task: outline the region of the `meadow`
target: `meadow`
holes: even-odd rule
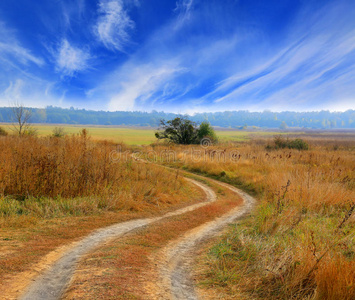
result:
[[[156,141],[154,134],[156,129],[149,127],[133,127],[105,126],[81,125],[69,125],[63,124],[57,125],[53,124],[33,124],[33,128],[37,131],[38,136],[43,137],[49,136],[53,134],[53,130],[57,127],[63,128],[66,134],[77,134],[81,129],[86,128],[92,140],[109,140],[115,143],[124,143],[128,145],[148,145]],[[266,138],[271,137],[276,134],[289,134],[289,133],[274,131],[250,130],[237,130],[220,128],[216,130],[217,134],[221,141],[244,141],[256,138]],[[7,132],[11,133],[13,126],[7,123],[0,123],[0,126],[4,128]],[[295,133],[298,135],[304,133],[301,131]]]
[[[155,144],[146,148],[147,157],[163,164],[187,170],[232,184],[255,195],[259,199],[259,203],[250,217],[230,227],[229,231],[218,241],[206,249],[197,268],[201,289],[212,292],[204,294],[208,300],[208,295],[216,295],[228,299],[355,299],[355,136],[328,133],[327,137],[322,133],[315,136],[308,136],[309,150],[281,149],[273,149],[272,139],[256,139],[252,141],[240,143],[223,143],[203,149],[190,146],[172,146]],[[158,155],[169,151],[175,155]]]
[[[112,158],[127,149],[125,145],[104,141],[93,141],[85,129],[78,133],[61,138],[50,137],[0,136],[0,294],[4,295],[9,289],[8,283],[15,282],[12,277],[29,269],[29,265],[35,264],[52,251],[90,233],[94,229],[136,218],[147,217],[160,214],[201,200],[201,191],[187,182],[178,174],[166,170],[158,166],[135,163],[134,159],[128,155],[122,160]],[[21,283],[30,276],[25,274],[21,276]],[[15,291],[21,288],[14,286]]]
[[[0,240],[1,258],[0,276],[5,282],[58,247],[85,235],[96,228],[138,217],[154,215],[201,200],[202,192],[193,187],[176,171],[171,172],[159,166],[159,164],[185,170],[226,182],[242,189],[255,196],[259,202],[251,215],[242,221],[232,225],[224,235],[206,246],[196,264],[196,273],[200,288],[207,298],[213,299],[213,295],[229,299],[355,299],[355,135],[354,131],[336,132],[282,132],[282,140],[301,138],[309,145],[308,150],[278,149],[274,144],[276,132],[217,130],[220,143],[203,147],[199,145],[182,146],[156,142],[153,129],[99,127],[63,126],[68,135],[60,138],[50,136],[55,126],[36,125],[38,136],[18,137],[10,135],[0,137]],[[155,164],[138,163],[137,157],[148,159]],[[125,159],[115,159],[117,155],[126,153]]]
[[[137,127],[128,128],[124,127],[104,126],[76,125],[68,125],[62,124],[58,125],[38,124],[34,124],[32,127],[35,129],[40,137],[44,137],[52,135],[53,131],[57,126],[63,128],[65,133],[69,135],[72,134],[77,134],[81,129],[86,128],[92,140],[109,140],[116,143],[124,143],[128,145],[146,145],[151,143],[155,141],[154,130],[150,128],[144,127],[141,128]],[[10,133],[13,125],[4,123],[0,125],[2,127]]]

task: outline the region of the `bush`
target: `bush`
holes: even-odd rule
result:
[[[309,148],[309,147],[308,143],[301,139],[297,139],[289,141],[288,146],[288,148],[292,149],[303,150],[308,150]]]
[[[197,132],[199,142],[201,142],[202,139],[208,137],[213,143],[217,142],[217,137],[215,132],[212,126],[206,121],[205,121],[201,123],[198,129],[198,134]]]
[[[38,135],[38,132],[36,128],[30,127],[28,127],[24,130],[23,131],[22,135],[25,136],[31,136],[33,137]]]
[[[301,139],[296,139],[292,140],[286,139],[280,135],[274,137],[274,145],[269,145],[269,143],[266,147],[266,150],[281,149],[290,148],[288,149],[307,150],[309,149],[309,146],[307,142]]]
[[[55,137],[61,138],[65,136],[66,134],[66,133],[63,127],[55,127],[52,132],[52,136]]]
[[[1,126],[0,129],[0,136],[7,136],[8,135],[7,131],[5,131]]]

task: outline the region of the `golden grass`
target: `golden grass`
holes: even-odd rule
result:
[[[157,205],[176,201],[184,191],[180,189],[183,184],[183,179],[156,166],[136,162],[127,154],[120,160],[114,159],[119,155],[116,145],[108,142],[93,142],[85,135],[71,136],[65,138],[7,137],[0,138],[0,216],[6,217],[22,215],[31,215],[39,217],[45,217],[67,215],[85,215],[101,209],[114,211],[122,209],[142,210],[151,202]],[[125,150],[124,145],[120,145],[119,151]]]
[[[209,287],[219,287],[226,298],[234,299],[240,296],[260,299],[355,299],[355,288],[352,277],[355,271],[355,222],[354,213],[355,185],[355,160],[354,141],[338,141],[320,143],[310,140],[311,151],[287,150],[265,151],[265,141],[245,144],[228,144],[204,149],[188,146],[170,146],[169,151],[175,151],[175,160],[162,155],[155,155],[160,162],[207,175],[235,185],[257,195],[261,199],[253,215],[234,228],[216,245],[210,251],[205,263],[205,272],[201,275],[202,281]],[[168,147],[155,145],[145,150],[160,153]],[[338,266],[347,267],[343,274]]]
[[[61,139],[57,138],[16,137],[12,136],[0,137],[0,278],[9,280],[10,276],[26,270],[47,253],[62,245],[88,234],[93,229],[130,219],[154,215],[201,200],[202,193],[186,181],[178,174],[161,167],[136,161],[128,155],[122,160],[113,159],[111,153],[117,154],[117,145],[110,142],[93,142],[84,131],[80,136],[69,136]],[[125,151],[125,146],[121,145],[120,151]]]

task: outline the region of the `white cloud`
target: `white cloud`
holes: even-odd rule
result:
[[[123,52],[125,47],[130,41],[130,32],[134,27],[134,22],[130,18],[127,12],[124,7],[124,4],[122,0],[101,0],[99,4],[99,17],[97,23],[94,28],[94,30],[99,41],[103,43],[107,48],[113,50],[117,50]]]
[[[115,111],[116,110],[130,110],[137,109],[137,105],[142,104],[154,94],[158,90],[163,89],[166,84],[175,74],[184,71],[180,68],[167,64],[158,66],[147,65],[133,68],[127,66],[121,70],[120,74],[116,74],[111,80],[110,85],[115,85],[116,78],[120,78],[122,74],[126,74],[126,78],[121,81],[118,92],[114,93],[109,102],[109,110]]]
[[[54,83],[34,78],[27,78],[23,76],[22,78],[14,78],[7,82],[7,86],[0,90],[0,106],[11,106],[15,102],[21,103],[26,106],[37,107],[44,107],[48,105],[57,105],[58,101],[56,96],[51,95],[50,91],[50,87],[53,87]],[[47,89],[48,90],[47,94],[42,92]]]
[[[14,82],[10,82],[9,86],[8,87],[3,93],[3,97],[9,100],[10,101],[20,101],[22,97],[22,90],[24,86],[24,81],[20,79],[18,79]]]
[[[341,15],[336,7],[328,14],[318,14],[314,21],[312,26],[308,26],[307,31],[296,28],[291,29],[291,34],[292,39],[288,41],[288,45],[272,58],[259,67],[255,67],[254,70],[242,70],[219,83],[214,91],[203,97],[203,99],[215,100],[213,106],[226,107],[233,104],[240,107],[245,106],[250,109],[262,109],[266,108],[275,110],[290,109],[300,110],[305,109],[318,109],[338,106],[334,102],[339,103],[339,107],[355,107],[350,103],[355,90],[354,81],[355,75],[354,60],[349,59],[355,50],[354,37],[355,31],[350,27],[343,24],[329,22],[328,18]]]
[[[78,48],[71,46],[68,41],[64,39],[61,44],[56,54],[56,67],[57,71],[62,73],[66,76],[73,76],[77,72],[84,71],[89,67],[88,62],[90,58],[90,53],[86,50],[82,50]]]

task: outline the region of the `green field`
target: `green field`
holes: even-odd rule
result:
[[[149,128],[144,128],[140,129],[136,128],[127,128],[104,126],[77,125],[52,125],[44,124],[46,125],[37,124],[32,126],[37,130],[39,136],[46,136],[51,135],[55,127],[63,127],[67,134],[76,134],[80,132],[83,127],[87,129],[92,139],[97,140],[105,140],[103,139],[111,140],[115,142],[123,142],[130,145],[144,145],[152,143],[156,140],[154,136],[154,130]],[[7,124],[2,124],[1,126],[7,131],[11,132],[11,125]]]
[[[156,140],[154,135],[155,129],[147,127],[130,127],[97,126],[89,125],[47,125],[37,124],[32,126],[37,130],[39,136],[46,136],[51,135],[55,127],[63,127],[66,133],[71,134],[77,134],[81,129],[85,128],[89,131],[89,135],[95,140],[105,140],[103,139],[111,140],[115,142],[123,142],[129,145],[145,145],[150,144]],[[245,141],[254,137],[268,137],[272,137],[276,134],[280,134],[279,132],[265,131],[256,131],[234,130],[216,130],[216,133],[220,141]],[[11,132],[12,125],[8,124],[0,124],[0,126],[9,132]]]

